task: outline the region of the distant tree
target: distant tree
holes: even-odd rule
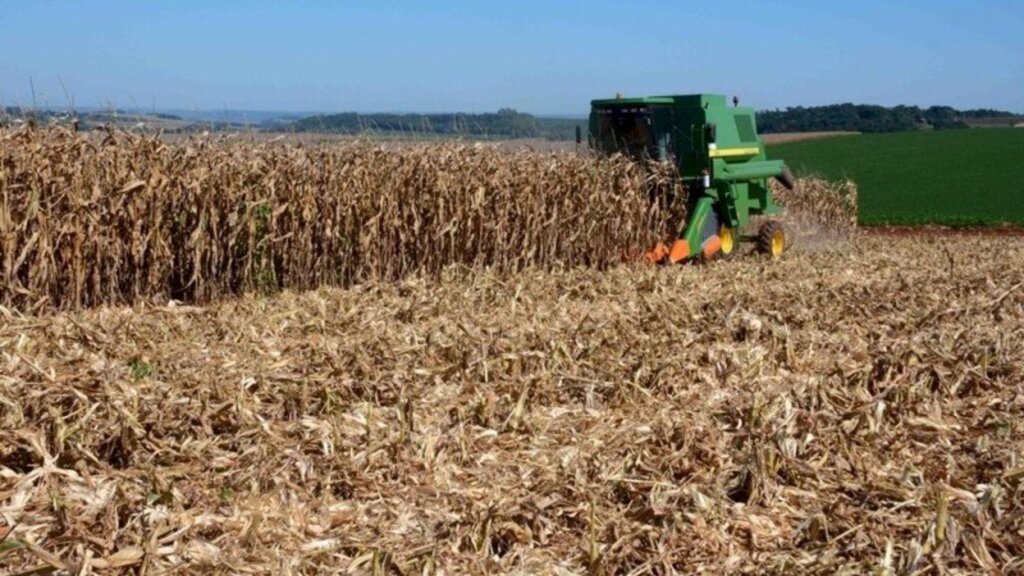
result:
[[[1011,112],[1002,111],[991,109],[973,109],[963,111],[959,114],[964,118],[970,119],[989,118],[1015,118],[1021,116]]]
[[[345,113],[307,117],[294,122],[292,128],[297,131],[354,134],[369,132],[382,133],[423,134],[516,137],[536,137],[542,134],[535,117],[505,107],[496,113],[472,114],[453,113],[447,114],[393,114],[383,113],[367,114]]]
[[[835,105],[812,107],[795,107],[782,110],[771,110],[758,112],[758,126],[761,133],[826,131],[893,132],[918,130],[923,128],[946,129],[968,128],[965,118],[1013,118],[1015,114],[991,110],[978,110],[962,112],[947,106],[934,106],[924,110],[914,106],[901,106],[889,107],[844,103]]]

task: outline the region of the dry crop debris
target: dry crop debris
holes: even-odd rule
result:
[[[205,306],[144,306],[21,315],[5,309],[0,326],[0,432],[0,565],[7,572],[54,566],[75,573],[629,574],[634,573],[1007,574],[1024,572],[1024,238],[912,236],[858,238],[844,251],[792,253],[775,263],[752,257],[694,267],[464,274],[258,298],[246,297]]]

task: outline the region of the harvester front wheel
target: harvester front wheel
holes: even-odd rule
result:
[[[776,259],[782,255],[786,248],[786,237],[782,224],[774,220],[765,222],[761,227],[757,239],[757,248],[762,253],[767,254]]]

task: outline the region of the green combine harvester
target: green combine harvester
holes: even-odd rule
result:
[[[623,154],[637,160],[655,160],[675,163],[688,192],[686,227],[670,246],[661,243],[645,255],[649,261],[675,263],[698,257],[708,258],[733,255],[740,241],[755,241],[758,250],[777,258],[785,251],[786,239],[782,225],[777,220],[765,220],[755,236],[747,237],[739,233],[749,222],[751,216],[777,214],[782,210],[774,201],[768,180],[774,177],[790,190],[794,185],[792,174],[781,160],[767,160],[764,145],[757,133],[753,109],[739,107],[735,97],[731,108],[722,95],[678,95],[635,98],[594,99],[589,120],[589,142],[592,149],[602,154]]]

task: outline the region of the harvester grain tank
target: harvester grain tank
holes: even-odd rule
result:
[[[686,226],[669,247],[661,243],[646,255],[653,262],[679,262],[697,257],[710,258],[734,253],[741,240],[754,241],[759,251],[778,257],[785,250],[786,238],[781,222],[771,219],[764,220],[755,236],[742,236],[738,232],[747,226],[752,216],[778,214],[781,210],[774,200],[768,180],[774,177],[790,189],[795,182],[783,161],[767,159],[764,145],[757,133],[753,109],[727,105],[725,96],[703,94],[593,100],[589,123],[590,147],[602,154],[623,154],[639,160],[653,159],[675,163],[688,193]]]

